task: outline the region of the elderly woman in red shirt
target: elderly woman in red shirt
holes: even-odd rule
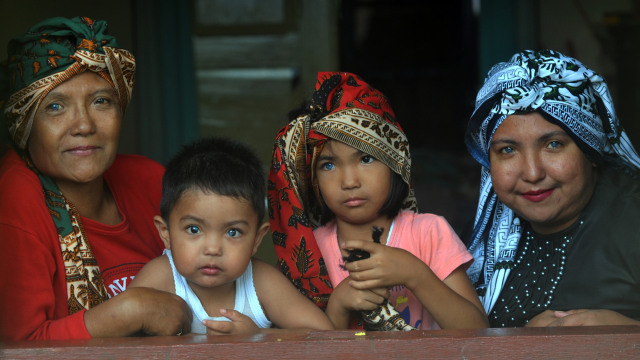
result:
[[[135,61],[131,53],[118,47],[114,37],[107,35],[107,22],[77,17],[72,19],[54,18],[43,21],[9,43],[8,78],[9,97],[4,103],[4,112],[14,146],[0,161],[0,324],[0,339],[64,339],[148,334],[169,335],[188,331],[191,313],[185,303],[174,295],[144,288],[126,290],[127,285],[146,262],[162,253],[163,246],[151,219],[159,212],[163,166],[149,159],[133,155],[117,155],[119,133],[124,111],[130,99],[134,81]]]

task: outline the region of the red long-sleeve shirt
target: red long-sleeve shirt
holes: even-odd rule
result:
[[[57,339],[90,338],[83,320],[84,310],[68,316],[66,279],[57,232],[44,201],[43,190],[37,177],[14,152],[10,151],[0,162],[0,339]],[[119,155],[104,176],[123,218],[123,222],[111,227],[86,218],[82,219],[87,237],[102,274],[110,298],[123,291],[142,266],[151,259],[161,254],[164,247],[153,223],[153,216],[159,214],[159,204],[161,196],[161,179],[165,169],[159,164],[140,155]]]

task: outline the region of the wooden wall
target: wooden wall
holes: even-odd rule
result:
[[[314,90],[317,71],[338,70],[336,27],[337,17],[334,1],[295,0],[241,0],[237,1],[211,0],[194,0],[194,41],[200,132],[202,136],[226,136],[245,142],[254,148],[261,158],[266,173],[270,164],[274,139],[278,130],[288,122],[288,112],[302,103]],[[270,236],[266,236],[258,252],[258,257],[275,265],[275,254]]]

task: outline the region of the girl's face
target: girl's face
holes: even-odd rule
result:
[[[315,175],[322,197],[326,205],[336,216],[337,221],[341,221],[356,225],[372,224],[382,217],[379,212],[389,196],[391,181],[391,170],[384,164],[375,158],[339,141],[329,140],[325,144],[316,162]]]
[[[567,228],[577,219],[591,198],[597,179],[594,166],[586,157],[569,135],[560,127],[547,121],[539,114],[535,112],[523,115],[509,115],[493,134],[490,149],[490,167],[493,186],[500,200],[522,217],[531,223],[534,230],[540,233],[553,233]]]
[[[62,190],[65,184],[87,183],[100,178],[113,162],[116,156],[122,115],[122,110],[116,92],[106,80],[91,71],[87,71],[72,77],[58,86],[46,95],[36,111],[33,125],[28,144],[28,151],[37,169],[53,178]]]
[[[175,265],[179,273],[185,277],[196,294],[202,294],[213,288],[223,290],[233,285],[234,281],[244,273],[251,258],[255,253],[268,228],[268,223],[259,224],[257,215],[249,201],[228,196],[224,196],[209,192],[204,192],[198,189],[184,191],[170,213],[168,228],[161,216],[153,218],[166,248],[171,250]]]

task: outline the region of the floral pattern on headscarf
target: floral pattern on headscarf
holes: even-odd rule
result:
[[[473,231],[469,244],[469,249],[475,260],[467,272],[477,291],[488,314],[498,298],[512,268],[522,230],[520,220],[514,212],[499,200],[493,188],[490,173],[489,150],[493,134],[507,116],[518,113],[541,112],[567,132],[586,155],[595,160],[614,163],[634,172],[640,168],[640,159],[616,115],[607,85],[601,76],[575,59],[552,50],[536,51],[527,50],[516,54],[507,62],[496,64],[489,72],[482,87],[477,94],[475,110],[470,119],[465,136],[465,142],[470,153],[481,165],[480,193]]]
[[[396,122],[394,113],[385,96],[353,73],[321,72],[309,108],[279,131],[276,137],[268,184],[269,215],[273,239],[280,269],[300,291],[322,308],[326,305],[332,289],[324,262],[312,231],[320,225],[321,210],[318,199],[319,195],[317,188],[313,183],[315,162],[328,138],[338,140],[370,155],[386,164],[393,171],[397,173],[409,184],[411,164],[408,141],[400,125]],[[418,210],[412,189],[402,208]]]
[[[77,17],[70,19],[58,17],[46,20],[35,25],[23,35],[11,40],[8,47],[7,78],[4,87],[9,96],[4,105],[4,111],[10,134],[15,144],[21,149],[25,148],[32,126],[35,112],[43,98],[53,89],[76,74],[88,70],[96,72],[111,84],[118,94],[123,111],[130,100],[134,82],[135,62],[133,55],[126,50],[119,49],[115,38],[107,34],[107,22],[98,21],[85,17]]]

